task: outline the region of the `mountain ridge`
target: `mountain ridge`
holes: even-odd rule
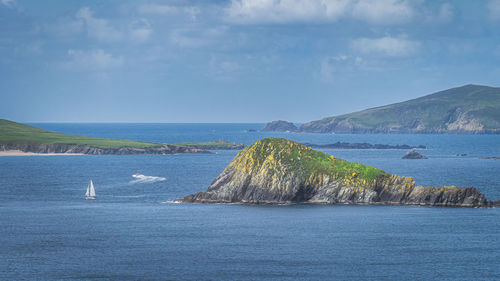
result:
[[[360,111],[328,117],[318,120],[311,121],[303,124],[298,128],[297,132],[322,133],[443,133],[476,134],[486,133],[495,134],[500,133],[500,88],[473,84],[461,86],[433,93],[405,101],[366,109]]]

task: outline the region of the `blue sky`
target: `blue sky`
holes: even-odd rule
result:
[[[409,99],[468,83],[500,86],[500,0],[479,1],[323,0],[153,1],[46,1],[0,0],[0,117],[22,122],[265,122],[278,119],[303,122]]]

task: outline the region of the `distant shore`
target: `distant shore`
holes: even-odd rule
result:
[[[84,155],[86,154],[80,153],[40,153],[28,152],[24,152],[20,150],[7,150],[3,151],[0,151],[0,157],[3,156],[69,156]]]

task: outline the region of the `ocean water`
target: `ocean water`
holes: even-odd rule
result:
[[[500,280],[500,208],[480,209],[401,206],[321,205],[300,204],[285,206],[264,206],[233,204],[173,204],[172,200],[205,189],[233,158],[238,151],[216,151],[212,154],[109,156],[54,156],[0,157],[0,279],[5,280],[87,280],[430,280]],[[324,144],[338,141],[395,144],[426,145],[428,149],[420,151],[430,159],[422,160],[402,160],[405,150],[323,150],[340,158],[372,165],[388,172],[412,177],[421,185],[440,185],[475,186],[491,200],[500,200],[500,161],[478,159],[482,156],[500,156],[500,135],[360,135],[273,133],[251,132],[262,128],[264,124],[60,124],[44,123],[34,125],[54,131],[92,136],[163,142],[206,141],[222,139],[248,144],[267,136],[285,137],[302,142]],[[98,198],[94,201],[84,201],[85,188],[90,178],[94,181]],[[139,180],[131,176],[137,173],[158,178]],[[466,157],[458,157],[457,153],[467,153]]]

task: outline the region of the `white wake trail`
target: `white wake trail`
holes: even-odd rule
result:
[[[135,178],[136,179],[129,182],[130,184],[145,183],[152,183],[164,181],[167,179],[164,177],[162,177],[148,176],[140,174],[135,174],[131,176]]]

